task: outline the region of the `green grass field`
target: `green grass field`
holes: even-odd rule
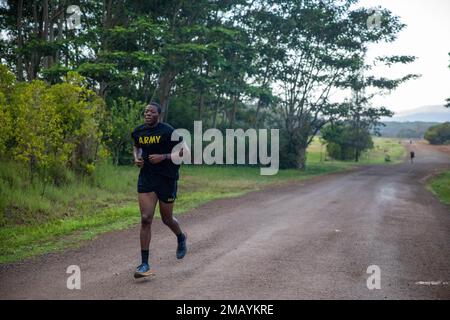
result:
[[[393,164],[402,162],[406,154],[406,152],[400,140],[392,138],[373,137],[374,144],[374,148],[367,151],[363,152],[359,160],[359,164],[386,164],[385,158],[387,154]],[[308,149],[308,161],[315,162],[325,161],[327,159],[326,150],[326,146],[321,144],[320,138],[316,137]],[[328,159],[328,161],[335,162],[340,162],[329,159]]]
[[[89,240],[104,232],[126,228],[140,222],[136,191],[137,168],[129,166],[116,167],[105,163],[97,166],[94,176],[80,180],[67,173],[68,184],[60,186],[45,186],[37,180],[30,186],[26,175],[17,174],[22,169],[16,164],[3,162],[0,168],[0,263],[9,263],[28,257],[79,245],[85,240]],[[278,174],[273,176],[260,176],[258,167],[204,166],[185,166],[181,167],[178,197],[175,208],[175,214],[180,214],[209,201],[220,198],[233,197],[271,185],[276,185],[348,169],[354,167],[355,162],[326,161],[317,138],[308,149],[307,170],[280,170]],[[384,154],[388,149],[393,163],[399,161],[404,154],[403,147],[391,139],[376,139],[376,148],[363,163],[384,163]]]
[[[406,154],[406,150],[399,139],[389,138],[373,137],[374,144],[374,148],[363,153],[360,160],[360,164],[378,164],[385,163],[385,157],[387,154],[390,158],[392,164],[400,163],[403,161]]]
[[[450,204],[450,171],[448,171],[440,174],[434,177],[430,180],[428,184],[428,188],[439,198],[439,200],[446,204]]]

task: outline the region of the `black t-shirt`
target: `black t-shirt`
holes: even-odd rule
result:
[[[142,149],[142,157],[144,160],[144,165],[141,169],[141,173],[153,173],[172,178],[177,180],[179,177],[179,165],[174,164],[171,159],[167,159],[155,164],[150,163],[148,156],[152,154],[168,154],[172,152],[173,147],[179,143],[182,139],[181,136],[179,141],[171,141],[172,134],[175,129],[168,124],[159,122],[155,127],[149,127],[146,123],[135,128],[131,134],[135,146]]]

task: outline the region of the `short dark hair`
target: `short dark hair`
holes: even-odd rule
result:
[[[149,103],[146,107],[146,108],[152,106],[156,107],[159,115],[160,113],[161,115],[162,110],[159,104],[155,102],[153,102],[153,101]]]

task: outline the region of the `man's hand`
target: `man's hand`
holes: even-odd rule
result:
[[[134,161],[135,165],[139,167],[140,168],[142,168],[144,165],[144,160],[141,158],[137,159],[139,158],[135,158]]]
[[[155,164],[156,164],[166,159],[165,155],[161,154],[151,154],[153,155],[149,155],[148,158],[150,162],[150,163]]]

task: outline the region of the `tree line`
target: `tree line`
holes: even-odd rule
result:
[[[445,123],[438,124],[430,127],[425,133],[424,138],[430,142],[428,143],[435,145],[450,144],[450,122],[443,122]]]
[[[134,0],[73,1],[61,0],[16,0],[0,3],[0,26],[4,31],[0,42],[1,62],[14,76],[3,69],[6,79],[2,87],[14,85],[16,89],[3,91],[1,117],[9,113],[11,128],[24,120],[15,111],[14,96],[28,96],[20,105],[39,105],[50,108],[57,120],[51,117],[31,120],[45,127],[26,134],[45,137],[61,133],[57,138],[49,138],[56,146],[42,149],[51,152],[55,147],[62,163],[94,163],[102,149],[109,153],[117,164],[126,163],[130,153],[130,130],[141,121],[143,106],[151,100],[159,102],[163,109],[162,119],[177,127],[192,129],[194,120],[203,120],[203,128],[280,128],[280,165],[285,168],[305,168],[307,148],[316,134],[327,125],[349,123],[357,133],[377,127],[379,118],[391,114],[386,107],[372,106],[370,100],[374,95],[394,90],[403,82],[418,77],[412,73],[397,79],[370,75],[374,65],[406,64],[414,61],[414,56],[381,56],[370,62],[366,57],[368,46],[383,42],[392,42],[405,26],[393,13],[381,7],[376,9],[359,7],[356,0],[199,0],[195,1],[167,0],[138,1]],[[70,147],[56,147],[64,135],[74,135],[64,127],[73,119],[76,123],[77,142],[72,141]],[[22,143],[10,135],[3,143],[4,155],[10,153]],[[27,91],[41,94],[56,104],[36,102],[34,94]],[[350,98],[341,100],[332,99],[335,92],[346,92]],[[79,150],[79,157],[74,157],[74,148],[93,148],[93,154]],[[76,108],[73,113],[63,108],[65,98]],[[30,112],[24,119],[41,116],[40,112]],[[79,11],[68,11],[68,6],[77,6]],[[27,154],[27,159],[46,160]]]

